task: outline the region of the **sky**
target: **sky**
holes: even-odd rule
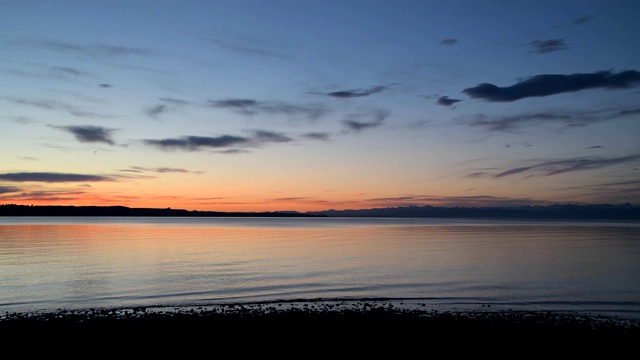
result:
[[[0,204],[120,206],[215,211],[309,211],[414,206],[502,206],[572,204],[640,204],[640,2],[611,0],[495,1],[367,0],[81,1],[0,0]]]

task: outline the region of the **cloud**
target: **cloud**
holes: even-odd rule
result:
[[[433,206],[477,207],[498,206],[513,206],[530,205],[535,203],[540,204],[545,204],[546,202],[533,200],[530,198],[513,198],[484,195],[462,196],[447,196],[425,195],[404,195],[404,196],[381,198],[373,198],[364,200],[366,208],[374,205],[377,207],[391,207],[414,206],[423,206],[426,204]]]
[[[0,174],[0,180],[15,182],[93,182],[113,181],[113,179],[109,177],[103,176],[80,174],[60,173],[50,172],[21,172],[17,173],[8,173]]]
[[[22,40],[17,40],[13,42],[13,45],[34,47],[58,52],[78,54],[96,58],[134,56],[148,56],[154,54],[152,50],[141,48],[137,48],[124,46],[99,44],[95,45],[88,45],[72,43],[49,39],[26,39]]]
[[[170,111],[170,109],[167,105],[163,104],[161,104],[149,108],[145,110],[145,113],[151,117],[156,117],[159,115]]]
[[[443,96],[439,97],[436,103],[439,105],[447,106],[451,106],[458,102],[459,102],[463,100],[456,99],[452,99],[447,96]]]
[[[65,111],[75,116],[80,117],[85,117],[104,118],[108,116],[101,114],[93,112],[79,109],[69,104],[64,103],[59,101],[46,99],[42,100],[32,100],[28,99],[18,98],[5,97],[6,100],[14,104],[21,105],[25,105],[47,110],[60,110]]]
[[[98,87],[103,88],[109,88],[113,87],[113,85],[106,83],[102,83],[98,85]]]
[[[23,77],[46,79],[60,79],[64,80],[75,79],[79,77],[85,77],[90,76],[90,73],[75,68],[60,66],[54,66],[38,63],[27,62],[23,64],[29,66],[34,70],[3,69],[2,70],[3,72]]]
[[[390,115],[389,111],[385,110],[375,110],[370,113],[364,114],[352,114],[348,116],[351,118],[341,121],[346,128],[348,133],[350,131],[359,132],[366,129],[369,129],[381,126],[384,120]],[[368,121],[364,121],[358,120],[363,117],[372,117],[373,119]]]
[[[443,39],[440,43],[440,45],[449,45],[447,46],[453,45],[457,43],[458,39],[452,38],[446,38],[448,39]]]
[[[95,126],[90,125],[80,126],[61,126],[49,125],[50,127],[62,130],[70,133],[74,135],[77,140],[84,143],[93,142],[100,142],[105,143],[111,145],[115,144],[111,137],[112,132],[117,129],[111,129]]]
[[[207,38],[206,40],[218,46],[246,55],[254,56],[255,55],[280,59],[287,59],[287,57],[274,51],[269,48],[264,48],[264,41],[252,40],[247,39],[237,40],[233,42],[216,38]]]
[[[158,100],[160,100],[166,103],[176,106],[182,106],[192,104],[192,102],[185,100],[173,98],[161,98]]]
[[[493,178],[501,178],[527,172],[535,172],[531,175],[549,176],[572,172],[598,169],[615,165],[627,163],[640,162],[640,155],[631,155],[627,156],[610,158],[592,158],[586,157],[537,162],[528,166],[512,168],[494,175]]]
[[[493,84],[487,83],[483,83],[471,88],[464,89],[462,92],[474,98],[481,99],[492,102],[510,102],[530,97],[540,97],[569,92],[575,92],[583,90],[596,88],[617,89],[628,88],[637,85],[640,81],[640,72],[633,70],[627,70],[616,74],[609,71],[602,71],[591,73],[577,73],[569,75],[546,74],[534,76],[508,87],[499,87]]]
[[[581,127],[598,122],[612,120],[640,113],[640,108],[631,108],[629,109],[624,109],[592,111],[572,111],[556,112],[550,111],[533,113],[517,114],[506,116],[489,117],[483,114],[458,118],[459,121],[469,126],[482,127],[491,132],[512,132],[528,125],[532,126],[544,123],[560,123],[568,127]]]
[[[237,146],[250,143],[250,139],[243,137],[226,135],[215,137],[191,136],[186,136],[178,138],[169,138],[157,140],[150,139],[142,140],[145,144],[157,147],[166,150],[176,150],[195,151],[204,148],[221,148]]]
[[[321,104],[314,104],[298,105],[279,102],[271,102],[259,101],[251,99],[226,99],[222,100],[210,100],[209,105],[215,108],[229,109],[240,114],[252,116],[259,113],[272,114],[276,115],[281,114],[291,116],[302,116],[314,120],[319,118],[328,112],[328,108]]]
[[[591,195],[599,197],[605,194],[610,197],[616,197],[620,199],[620,203],[628,202],[628,199],[640,197],[640,180],[632,180],[628,181],[618,181],[606,183],[597,183],[585,185],[581,185],[570,187],[565,187],[558,190],[581,190],[587,195]]]
[[[564,50],[570,48],[565,44],[564,39],[550,39],[548,40],[535,40],[530,42],[529,45],[534,48],[531,52],[540,54],[544,54]]]
[[[11,186],[0,186],[0,194],[12,193],[17,192],[22,190],[22,189],[17,187]]]
[[[129,169],[125,170],[121,170],[121,171],[130,172],[145,172],[166,173],[194,173],[191,171],[181,168],[159,167],[153,168],[137,166],[133,166]],[[196,173],[200,173],[198,172],[194,172]]]
[[[249,131],[252,135],[251,143],[283,143],[293,141],[293,139],[281,133],[263,130],[251,130]]]
[[[191,102],[185,100],[170,98],[160,98],[159,100],[163,103],[148,108],[144,110],[147,115],[154,118],[162,114],[169,113],[175,111],[180,107],[192,104]]]
[[[594,20],[596,16],[590,15],[586,15],[577,18],[572,22],[568,24],[565,24],[552,27],[555,28],[553,29],[558,28],[569,26],[580,26],[590,22]]]
[[[386,90],[389,86],[385,86],[379,85],[381,86],[374,86],[367,89],[357,89],[338,91],[326,93],[313,93],[316,94],[320,94],[336,98],[341,98],[343,99],[348,98],[363,97],[375,94]]]
[[[88,73],[73,68],[57,66],[53,66],[49,69],[55,74],[67,75],[78,76],[84,76],[88,75]]]
[[[238,153],[243,148],[261,146],[267,143],[284,143],[293,141],[293,139],[283,134],[275,132],[263,130],[247,130],[250,136],[246,137],[227,135],[223,135],[215,137],[191,136],[186,136],[178,138],[171,138],[156,140],[148,139],[143,141],[146,145],[154,146],[166,150],[175,150],[194,151],[211,148],[218,149],[226,149],[224,153]]]
[[[327,141],[330,140],[330,134],[325,132],[310,132],[312,133],[308,133],[301,135],[301,136],[308,139],[315,140]]]
[[[592,15],[588,15],[577,18],[572,24],[575,25],[582,25],[586,23],[591,22],[595,17]]]

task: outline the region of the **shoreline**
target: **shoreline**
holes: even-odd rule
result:
[[[477,345],[499,342],[514,345],[537,344],[535,349],[583,351],[588,355],[593,351],[615,351],[635,348],[640,342],[640,321],[564,312],[522,311],[447,311],[413,308],[400,308],[389,302],[364,302],[343,306],[338,302],[294,304],[285,302],[262,304],[235,304],[182,308],[123,308],[115,309],[65,310],[43,313],[0,313],[0,333],[5,341],[20,341],[28,338],[33,341],[53,344],[70,339],[76,342],[90,344],[99,338],[101,342],[166,339],[174,344],[189,342],[193,350],[211,343],[226,345],[242,343],[262,348],[283,342],[305,346],[315,346],[320,342],[326,345],[317,351],[328,351],[337,347],[362,354],[368,352],[407,352],[421,348],[424,344],[439,345],[453,343]],[[146,351],[162,351],[155,348]]]

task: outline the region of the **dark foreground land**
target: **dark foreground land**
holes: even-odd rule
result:
[[[574,314],[541,312],[498,312],[486,311],[462,312],[417,310],[399,310],[392,305],[364,304],[358,308],[345,309],[330,304],[293,307],[280,304],[263,305],[228,305],[211,308],[172,309],[164,311],[143,308],[111,310],[69,311],[41,314],[0,314],[0,340],[5,346],[25,351],[24,355],[46,355],[61,354],[69,357],[124,356],[202,357],[213,358],[240,358],[249,356],[302,358],[363,356],[403,358],[411,357],[428,358],[462,355],[485,355],[514,358],[538,356],[605,356],[613,358],[636,352],[640,343],[640,322]]]

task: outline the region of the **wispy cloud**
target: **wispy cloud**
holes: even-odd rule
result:
[[[66,182],[98,182],[113,181],[112,178],[105,176],[81,174],[50,172],[20,172],[16,173],[4,173],[0,174],[0,180],[15,182],[45,182],[49,183]]]
[[[458,102],[462,101],[463,100],[449,98],[448,96],[442,96],[438,98],[439,99],[435,102],[439,105],[447,106],[451,106]]]
[[[447,196],[425,195],[404,195],[404,196],[384,198],[372,198],[364,200],[368,207],[391,207],[414,206],[422,206],[426,204],[434,206],[453,206],[476,207],[501,206],[516,206],[536,204],[545,204],[546,202],[536,200],[529,198],[514,198],[484,195],[466,196]]]
[[[0,196],[0,200],[8,202],[13,201],[21,201],[49,202],[47,203],[56,202],[63,202],[76,201],[82,198],[87,192],[77,190],[57,189],[51,189],[44,191],[30,191],[26,190],[16,194],[11,194],[4,196]]]
[[[112,133],[118,129],[109,129],[107,128],[89,125],[79,126],[65,126],[47,125],[53,128],[61,130],[72,134],[78,141],[86,143],[90,142],[94,142],[105,143],[111,145],[115,144],[111,137]]]
[[[161,103],[150,107],[144,110],[146,114],[153,118],[155,118],[160,115],[176,111],[181,107],[193,104],[192,102],[180,99],[168,98],[159,98]]]
[[[0,186],[0,194],[13,193],[17,192],[22,190],[22,189],[17,187],[11,186]]]
[[[84,76],[88,75],[88,73],[74,68],[58,66],[52,66],[50,70],[54,73],[66,75],[79,76]]]
[[[308,104],[300,105],[281,102],[259,101],[252,99],[235,99],[211,100],[208,102],[209,106],[216,108],[228,109],[241,114],[250,116],[255,115],[260,113],[265,114],[295,116],[301,116],[312,120],[316,120],[326,114],[329,110],[324,104]]]
[[[312,132],[310,133],[306,133],[301,135],[302,137],[313,140],[318,140],[325,141],[330,140],[331,135],[329,133],[323,132]]]
[[[247,130],[251,135],[251,142],[255,144],[270,143],[284,143],[288,142],[293,141],[293,139],[281,133],[271,131],[263,130]]]
[[[586,157],[564,159],[558,160],[533,162],[531,165],[512,168],[492,175],[495,179],[523,173],[529,173],[529,175],[546,176],[551,176],[571,172],[591,170],[598,169],[615,165],[640,162],[640,155],[632,155],[628,156],[608,158]]]
[[[27,69],[29,70],[15,69],[10,68],[1,70],[5,73],[18,76],[30,78],[65,80],[75,80],[79,78],[87,77],[91,75],[89,72],[75,68],[64,66],[52,66],[47,64],[27,62],[22,65],[30,67]]]
[[[337,91],[325,93],[311,92],[309,93],[325,95],[331,97],[345,99],[352,98],[369,96],[383,91],[389,88],[387,86],[380,85],[378,86],[373,86],[369,88],[365,89],[356,89]]]
[[[164,173],[202,173],[200,172],[196,172],[181,168],[161,167],[156,167],[154,168],[138,166],[133,166],[128,169],[122,170],[120,171],[126,172],[130,172],[141,173],[145,172]]]
[[[568,187],[564,187],[558,190],[566,191],[567,190],[575,190],[582,191],[584,195],[589,196],[600,197],[604,194],[611,198],[619,198],[621,203],[628,202],[628,199],[636,197],[640,195],[640,180],[631,180],[627,181],[619,181],[598,183]]]
[[[66,42],[52,39],[22,39],[13,41],[13,45],[38,48],[52,51],[82,55],[96,58],[113,57],[138,56],[149,56],[155,53],[149,49],[130,47],[117,45],[97,44],[83,44]]]
[[[207,149],[223,149],[228,148],[232,154],[244,148],[261,146],[267,143],[283,143],[293,141],[293,139],[283,134],[275,132],[263,130],[247,130],[249,136],[222,135],[214,137],[202,136],[187,136],[176,138],[170,138],[157,140],[151,139],[142,140],[145,144],[165,150],[172,150],[195,151]]]
[[[264,45],[265,41],[250,40],[245,38],[243,39],[238,39],[231,41],[218,38],[209,37],[204,40],[218,46],[244,55],[253,56],[268,57],[280,59],[287,59],[287,57],[275,51],[271,48]]]
[[[595,19],[595,16],[591,15],[586,15],[578,18],[573,21],[572,25],[582,25],[592,21]]]
[[[364,113],[350,114],[347,119],[343,120],[342,122],[345,127],[347,132],[353,131],[354,132],[359,132],[366,129],[369,129],[381,126],[383,122],[390,114],[390,112],[386,110],[379,109],[368,113]],[[370,120],[361,120],[362,118],[368,119]]]
[[[534,76],[508,87],[500,87],[490,83],[482,83],[477,86],[469,88],[463,90],[464,93],[472,97],[492,102],[510,102],[530,97],[541,97],[558,94],[596,88],[617,89],[629,88],[640,84],[640,72],[633,70],[629,70],[616,73],[609,71],[602,71],[591,73],[579,73],[568,75],[547,74]]]
[[[550,39],[546,40],[535,40],[530,42],[529,45],[534,49],[530,52],[541,54],[545,54],[558,51],[565,50],[569,48],[563,39]]]
[[[580,127],[599,122],[617,119],[633,115],[640,113],[640,108],[632,108],[628,109],[616,110],[607,109],[598,111],[594,110],[590,111],[551,111],[532,113],[516,114],[508,116],[488,116],[481,114],[471,116],[467,116],[456,118],[460,123],[475,127],[480,127],[492,132],[513,132],[527,126],[533,126],[544,123],[557,124],[561,124],[567,127]]]
[[[6,100],[14,104],[19,105],[24,105],[38,108],[48,110],[65,111],[77,117],[81,117],[104,118],[109,116],[102,114],[94,112],[80,109],[76,107],[66,103],[55,100],[47,99],[35,100],[20,98],[5,97]]]
[[[457,43],[458,39],[452,38],[446,38],[448,39],[443,39],[440,43],[440,45],[444,45],[448,46],[453,45]]]
[[[250,139],[243,137],[228,135],[224,135],[215,137],[193,136],[186,136],[178,138],[169,138],[157,140],[151,139],[142,140],[145,144],[157,147],[166,150],[177,150],[194,151],[206,148],[223,148],[233,146],[238,146],[249,143]]]
[[[563,27],[572,26],[581,26],[588,23],[593,21],[596,17],[593,15],[586,15],[576,18],[573,22],[566,24],[558,25],[553,27],[554,29]]]

